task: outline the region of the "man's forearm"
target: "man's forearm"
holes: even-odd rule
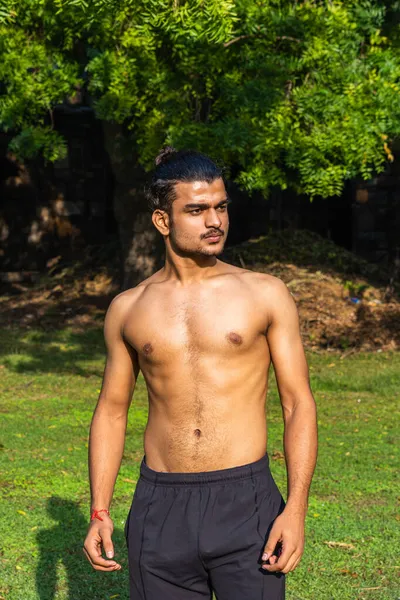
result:
[[[316,463],[317,453],[317,424],[315,403],[312,396],[306,401],[298,402],[292,411],[286,413],[284,417],[285,426],[284,437],[284,444],[288,483],[287,508],[306,514],[308,503],[309,490]]]
[[[102,409],[100,402],[93,416],[90,430],[89,445],[89,469],[91,496],[91,509],[100,509],[104,508],[108,509],[111,503],[115,483],[120,466],[123,454],[126,430],[127,416],[113,417],[106,409]]]

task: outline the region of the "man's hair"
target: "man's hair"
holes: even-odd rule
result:
[[[201,181],[211,183],[216,179],[223,177],[222,170],[206,155],[200,152],[193,150],[182,150],[178,151],[170,146],[166,146],[160,152],[156,158],[155,162],[156,166],[150,183],[146,191],[146,195],[149,209],[153,212],[154,210],[159,209],[170,213],[173,202],[176,198],[175,185],[180,182],[188,182]]]

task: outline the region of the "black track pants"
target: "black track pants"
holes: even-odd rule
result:
[[[152,470],[142,461],[139,478],[125,527],[125,532],[128,549],[131,600],[190,600],[211,599],[213,591],[218,600],[284,600],[285,576],[261,570],[260,561],[268,534],[274,520],[286,505],[270,473],[268,454],[252,464],[222,470],[197,473],[166,473]]]

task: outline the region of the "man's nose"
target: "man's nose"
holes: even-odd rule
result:
[[[216,210],[216,209],[211,208],[207,211],[206,218],[206,226],[209,227],[213,227],[218,228],[220,227],[222,222]]]

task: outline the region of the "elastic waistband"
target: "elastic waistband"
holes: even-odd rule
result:
[[[140,468],[140,476],[147,482],[157,485],[168,485],[172,486],[179,485],[196,485],[221,483],[231,481],[237,481],[253,477],[262,474],[269,474],[269,458],[267,452],[262,458],[254,462],[240,466],[220,470],[200,472],[160,472],[149,468],[145,461],[145,456],[143,457]]]

